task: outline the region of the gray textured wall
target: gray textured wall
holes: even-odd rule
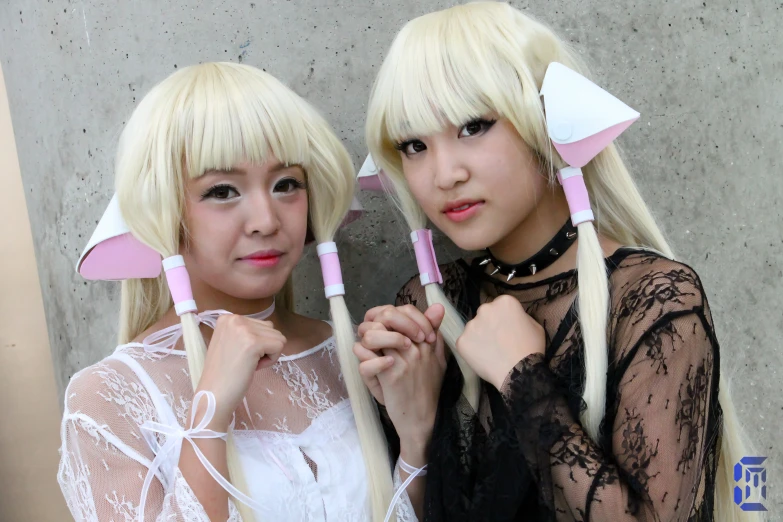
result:
[[[237,60],[265,68],[319,107],[330,120],[360,165],[365,153],[362,128],[369,88],[391,38],[407,19],[452,3],[427,0],[323,1],[234,0],[209,3],[193,0],[115,2],[62,0],[43,2],[5,0],[0,7],[0,58],[4,67],[49,324],[53,358],[61,392],[72,373],[110,353],[114,344],[119,288],[107,283],[87,284],[74,274],[73,265],[112,193],[112,158],[118,132],[141,96],[177,67],[202,61]],[[708,289],[722,345],[722,370],[734,376],[734,394],[739,415],[757,441],[758,453],[770,457],[769,481],[773,519],[783,518],[783,454],[777,441],[783,409],[780,338],[783,331],[783,239],[781,212],[783,185],[778,159],[783,131],[783,60],[778,50],[783,40],[775,31],[783,24],[781,5],[772,1],[685,0],[680,2],[596,0],[550,0],[543,2],[515,1],[515,5],[554,25],[565,38],[585,51],[603,85],[642,113],[642,118],[622,139],[630,164],[644,193],[681,258],[698,269]],[[382,198],[364,194],[368,217],[347,229],[341,251],[352,312],[359,318],[368,306],[389,301],[402,282],[415,272],[404,230]],[[298,271],[301,310],[319,314],[326,312],[315,257],[311,252]],[[441,243],[441,260],[457,252]]]

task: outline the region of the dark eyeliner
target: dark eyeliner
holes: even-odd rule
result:
[[[405,151],[409,145],[420,140],[413,139],[409,139],[411,140],[408,140],[396,143],[394,146],[395,149],[401,152]]]
[[[307,189],[307,183],[299,180],[299,179],[292,177],[288,178],[284,178],[278,181],[275,185],[275,190],[282,184],[288,184],[295,189]]]
[[[236,191],[235,187],[229,184],[218,184],[213,186],[212,186],[202,193],[201,198],[203,200],[209,197],[214,197],[217,190],[222,189],[226,189]],[[220,199],[226,199],[224,198],[217,198]]]
[[[461,129],[463,129],[469,125],[474,124],[479,124],[483,127],[481,132],[485,132],[491,128],[497,121],[497,119],[476,118],[476,119],[471,120],[464,124]]]

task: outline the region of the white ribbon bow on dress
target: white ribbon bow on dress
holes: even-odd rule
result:
[[[207,408],[205,414],[194,428],[192,419],[189,429],[183,429],[179,426],[171,426],[147,420],[140,428],[150,434],[163,434],[166,438],[165,443],[158,450],[143,484],[139,509],[139,521],[144,522],[144,513],[146,501],[153,478],[164,462],[166,458],[172,454],[176,455],[180,453],[184,440],[190,442],[197,457],[207,471],[230,495],[255,510],[260,510],[261,506],[252,499],[237,489],[224,477],[220,474],[195,443],[195,439],[219,439],[226,440],[227,434],[207,429],[214,416],[216,408],[216,399],[212,392],[202,390],[195,394],[192,405],[192,411],[197,413],[199,403],[202,398],[207,397]],[[171,484],[173,477],[169,477],[169,483]]]

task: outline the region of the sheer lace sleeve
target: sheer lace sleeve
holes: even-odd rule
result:
[[[145,421],[157,421],[156,409],[151,398],[135,374],[116,361],[107,361],[90,367],[74,376],[66,391],[65,411],[61,427],[62,446],[58,477],[59,484],[72,515],[77,522],[137,521],[141,493],[144,480],[155,457],[140,428]],[[166,521],[209,522],[207,515],[173,461],[164,465],[153,480],[146,501],[145,520]],[[230,503],[230,522],[239,522],[241,518],[235,507]]]
[[[396,503],[394,512],[396,516],[395,520],[398,522],[418,522],[414,509],[407,492],[402,492]],[[396,463],[393,475],[393,483],[394,491],[396,492],[403,486],[403,481],[400,474],[400,468],[399,463]],[[421,480],[420,478],[416,480]]]
[[[611,336],[609,381],[606,388],[617,397],[609,397],[606,403],[618,405],[614,411],[607,411],[604,427],[605,448],[590,439],[568,407],[565,393],[542,354],[533,355],[520,362],[510,373],[501,391],[515,427],[518,442],[537,484],[541,503],[559,520],[686,520],[704,490],[705,466],[712,465],[706,457],[709,445],[716,443],[718,352],[708,308],[697,276],[684,265],[659,263],[628,279],[628,283],[617,282]]]
[[[423,312],[427,310],[427,301],[424,288],[421,284],[418,275],[409,280],[398,292],[395,299],[395,306],[401,306],[409,304],[413,305]]]

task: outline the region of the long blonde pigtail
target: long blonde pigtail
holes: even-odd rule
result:
[[[344,298],[345,293],[336,245],[334,238],[350,207],[356,187],[355,172],[348,152],[314,111],[307,120],[312,123],[308,132],[313,136],[311,153],[313,167],[319,171],[319,176],[308,175],[308,184],[310,191],[310,211],[312,231],[318,244],[317,248],[324,276],[325,294],[328,300],[341,371],[348,394],[356,425],[368,478],[368,490],[372,512],[372,519],[376,522],[382,522],[393,495],[392,470],[386,440],[375,403],[359,372],[359,362],[352,350],[356,340],[354,326]]]
[[[474,411],[478,411],[478,405],[480,394],[480,379],[475,372],[456,351],[456,341],[463,333],[465,326],[464,318],[450,302],[444,293],[442,287],[433,279],[422,281],[424,287],[428,305],[441,304],[445,310],[445,315],[439,330],[451,352],[458,364],[463,377],[463,384],[462,395]],[[391,176],[387,179],[392,185],[387,192],[402,214],[412,232],[426,229],[427,223],[427,218],[405,184],[404,179],[399,176]],[[368,126],[368,136],[376,130]],[[421,261],[420,257],[417,253],[417,261]],[[431,236],[425,240],[431,242]],[[433,256],[432,263],[437,264]],[[372,142],[368,137],[368,142]]]

